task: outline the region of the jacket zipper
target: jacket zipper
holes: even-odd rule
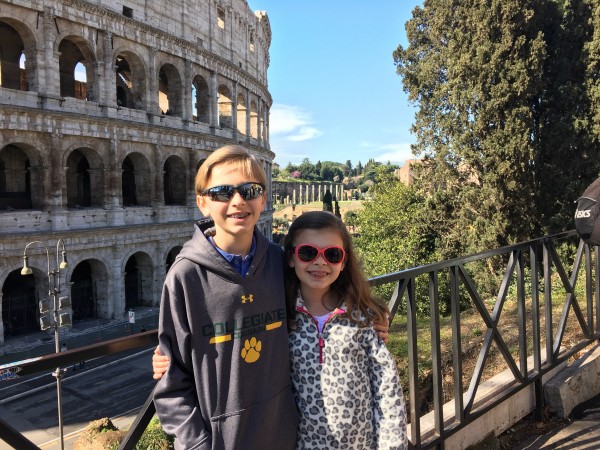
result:
[[[319,330],[318,321],[314,317],[305,307],[301,306],[296,306],[297,311],[305,314],[314,321],[318,334],[319,356],[319,361],[321,365],[323,362],[323,348],[325,343],[323,337],[323,333]],[[344,313],[345,311],[339,308],[337,308],[329,314],[325,321],[323,325],[323,332],[325,327],[333,316]]]

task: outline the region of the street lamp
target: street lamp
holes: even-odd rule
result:
[[[48,290],[49,298],[39,301],[40,317],[40,326],[42,330],[46,330],[50,328],[54,328],[55,341],[55,352],[60,353],[59,332],[59,327],[68,326],[72,325],[71,312],[71,303],[68,296],[60,297],[61,289],[60,270],[68,268],[67,254],[63,240],[59,239],[56,245],[56,267],[50,270],[50,254],[48,246],[39,241],[33,241],[28,243],[25,248],[23,256],[23,267],[21,271],[21,275],[29,275],[33,273],[32,269],[28,265],[28,261],[27,250],[31,245],[36,244],[43,246],[46,250],[47,262]],[[61,450],[64,450],[64,443],[61,394],[61,381],[62,373],[59,366],[52,374],[56,379],[57,390],[58,416],[60,440]],[[59,264],[59,254],[61,255],[62,260]],[[62,244],[62,251],[59,249]]]

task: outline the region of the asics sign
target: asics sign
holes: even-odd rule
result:
[[[590,185],[586,189],[582,195],[577,201],[577,206],[574,217],[574,222],[576,230],[582,240],[591,245],[600,245],[600,177]]]
[[[578,210],[576,211],[575,216],[576,219],[581,218],[587,218],[591,217],[591,210],[587,209],[589,210],[581,210],[583,211]]]

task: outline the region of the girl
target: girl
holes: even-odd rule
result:
[[[290,360],[293,386],[301,418],[298,433],[297,449],[408,449],[405,404],[395,364],[391,355],[372,327],[373,320],[385,321],[389,313],[386,305],[374,299],[352,248],[351,238],[343,222],[330,212],[316,211],[302,214],[292,224],[283,244],[288,265],[286,275],[286,297],[288,304]]]

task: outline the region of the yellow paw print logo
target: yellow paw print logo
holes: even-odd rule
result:
[[[244,347],[241,352],[241,356],[247,363],[251,363],[255,362],[259,359],[262,346],[261,341],[258,341],[254,336],[249,340],[245,340]]]

